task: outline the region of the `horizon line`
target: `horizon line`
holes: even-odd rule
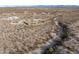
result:
[[[26,7],[37,6],[79,6],[79,5],[0,5],[0,7],[18,7],[22,6]]]

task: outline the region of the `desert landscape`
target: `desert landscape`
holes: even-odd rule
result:
[[[75,9],[61,8],[32,8],[26,7],[28,8],[22,7],[16,7],[18,8],[12,7],[11,8],[7,7],[3,8],[5,7],[1,8],[0,9],[0,54],[78,54],[79,52],[79,9]]]

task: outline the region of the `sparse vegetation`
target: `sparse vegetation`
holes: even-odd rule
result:
[[[60,9],[44,8],[23,8],[25,9],[21,8],[0,8],[0,53],[12,53],[10,54],[15,53],[28,53],[33,51],[39,48],[45,47],[44,48],[46,49],[43,49],[43,53],[79,53],[79,48],[77,47],[79,47],[78,43],[79,39],[79,30],[78,32],[79,23],[78,25],[79,20],[78,22],[79,16],[78,18],[79,14],[79,10],[77,9]],[[57,27],[56,28],[57,24],[56,26],[54,22],[54,17],[57,17],[58,18],[58,22],[61,22],[59,26]],[[75,35],[73,36],[68,34],[71,33]],[[65,24],[65,25],[62,24],[66,23]],[[51,43],[49,42],[50,40],[51,42]],[[67,41],[65,40],[68,39]],[[39,52],[38,50],[37,52]],[[69,30],[71,31],[68,31]]]

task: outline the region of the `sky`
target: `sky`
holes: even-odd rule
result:
[[[36,5],[79,5],[79,0],[0,0],[0,6],[23,6]]]

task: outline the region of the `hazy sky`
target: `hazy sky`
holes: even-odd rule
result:
[[[17,6],[24,5],[24,6],[31,5],[79,5],[79,0],[0,0],[0,6],[6,6],[19,5]]]

